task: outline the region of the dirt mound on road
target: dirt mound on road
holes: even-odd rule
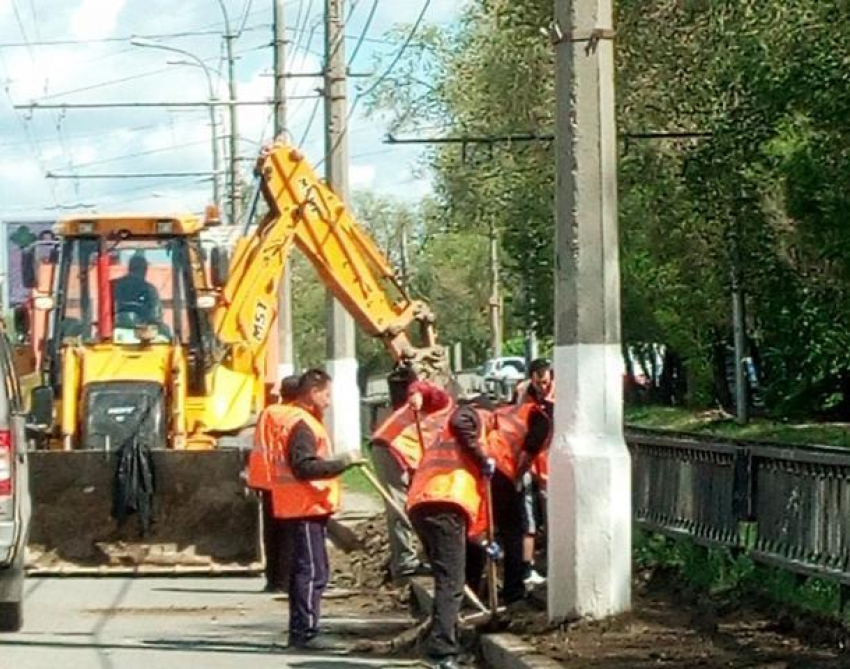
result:
[[[634,591],[633,612],[610,620],[564,625],[556,629],[549,628],[543,611],[527,612],[511,616],[510,629],[544,654],[560,662],[568,669],[691,669],[837,669],[850,667],[850,655],[844,651],[845,643],[821,637],[822,644],[816,646],[804,627],[796,634],[776,616],[768,615],[752,605],[713,601],[706,597],[688,596],[673,585],[671,575],[660,572],[649,578],[643,573],[637,580]]]

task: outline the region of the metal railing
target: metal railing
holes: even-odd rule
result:
[[[629,428],[625,434],[632,455],[634,518],[640,527],[675,537],[687,537],[701,544],[742,550],[754,560],[803,574],[833,580],[845,586],[850,585],[850,450],[817,446],[787,446],[760,442],[730,441]]]

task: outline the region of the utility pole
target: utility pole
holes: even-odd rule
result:
[[[294,357],[291,276],[292,264],[291,259],[287,257],[278,295],[278,354],[277,377],[278,385],[287,376],[294,373]],[[284,0],[274,0],[274,128],[275,139],[285,139],[287,131],[286,112],[285,20],[284,11]]]
[[[743,426],[749,422],[749,411],[748,390],[746,370],[746,336],[745,313],[745,298],[742,283],[740,253],[737,220],[730,231],[730,267],[734,357],[735,369],[735,385],[736,421]]]
[[[500,284],[500,274],[498,248],[498,236],[495,221],[491,216],[489,228],[490,270],[490,282],[491,292],[489,302],[490,328],[491,334],[491,358],[501,357],[502,347],[501,299]]]
[[[622,387],[623,361],[620,344],[620,288],[617,219],[617,136],[615,121],[613,0],[556,0],[552,39],[556,46],[556,168],[555,377],[559,382],[550,459],[549,518],[559,518],[558,531],[548,534],[548,616],[552,622],[588,617],[601,618],[629,610],[631,603],[631,465],[622,430]]]
[[[229,140],[230,163],[229,176],[230,185],[229,220],[230,225],[239,225],[241,216],[241,186],[239,172],[238,123],[237,106],[232,103],[229,108],[229,123],[230,127]],[[236,36],[233,32],[228,12],[224,0],[218,0],[224,20],[225,30],[224,36],[228,65],[227,70],[230,102],[235,103],[237,99],[237,93],[235,73],[235,63],[233,45]]]
[[[348,110],[344,26],[345,0],[325,0],[325,49],[324,86],[326,125],[326,179],[333,192],[345,203],[348,199]],[[357,382],[357,364],[355,348],[355,326],[352,318],[328,291],[327,298],[327,369],[334,381],[332,403],[329,422],[335,447],[340,452],[360,450],[360,394]]]

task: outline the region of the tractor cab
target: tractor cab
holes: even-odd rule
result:
[[[187,388],[192,394],[203,394],[205,378],[216,344],[208,311],[216,305],[215,287],[226,272],[222,252],[206,253],[199,236],[205,222],[190,216],[160,217],[110,216],[68,219],[57,224],[58,247],[49,253],[36,247],[24,256],[24,279],[34,291],[33,305],[36,313],[48,313],[35,340],[41,344],[39,366],[44,385],[36,390],[43,398],[34,404],[47,406],[46,393],[66,405],[71,401],[68,383],[82,391],[82,407],[94,410],[97,394],[122,407],[112,407],[110,416],[155,402],[168,403],[177,358],[184,369]],[[65,438],[84,447],[91,445],[84,426]],[[146,399],[127,397],[131,389],[152,396]]]

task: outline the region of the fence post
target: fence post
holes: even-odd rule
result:
[[[758,526],[755,516],[755,498],[756,486],[754,457],[749,447],[741,447],[736,452],[734,460],[734,468],[732,509],[734,517],[737,523],[737,547],[746,551],[754,549],[758,538]]]

